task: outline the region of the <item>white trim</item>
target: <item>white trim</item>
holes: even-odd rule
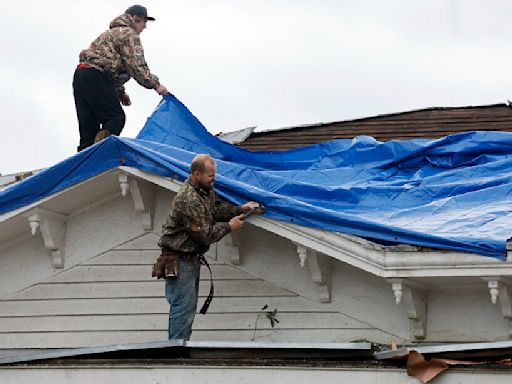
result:
[[[78,188],[84,184],[89,182],[106,174],[113,172],[116,169],[110,170],[92,177],[58,192],[53,195],[48,196],[42,199],[27,205],[5,213],[0,215],[0,224],[5,221],[11,218],[19,215],[35,207],[39,206],[43,203],[53,199],[70,191]]]
[[[65,256],[64,249],[67,215],[63,214],[39,207],[35,207],[22,215],[28,218],[29,226],[33,237],[38,231],[41,233],[45,248],[51,253],[54,268],[63,268]]]
[[[290,240],[294,243],[308,248],[314,251],[327,255],[340,261],[383,278],[462,277],[487,277],[512,276],[512,264],[494,259],[489,257],[466,253],[447,251],[423,251],[418,247],[407,245],[386,247],[355,236],[306,227],[271,219],[261,216],[251,216],[246,220],[251,224]],[[113,174],[117,179],[119,171],[145,180],[168,190],[175,192],[179,190],[181,183],[171,178],[152,174],[130,167],[121,166],[108,172]],[[100,175],[94,177],[39,201],[0,216],[0,225],[8,219],[18,215],[76,188],[80,188],[83,183],[89,182]]]

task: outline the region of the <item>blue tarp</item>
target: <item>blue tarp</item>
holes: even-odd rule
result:
[[[131,166],[145,171],[182,180],[187,177],[190,160],[198,153],[208,153],[217,159],[218,172],[215,187],[223,197],[238,205],[251,199],[265,204],[267,217],[298,224],[351,234],[385,243],[404,243],[480,254],[503,259],[506,251],[506,241],[511,237],[512,219],[512,132],[471,132],[453,135],[436,140],[417,139],[406,141],[379,142],[369,136],[359,136],[352,140],[337,140],[292,150],[275,152],[250,152],[224,142],[208,133],[204,127],[179,100],[170,95],[164,99],[149,119],[136,139],[112,137],[0,192],[0,213],[4,213],[34,202],[82,181],[121,165]]]

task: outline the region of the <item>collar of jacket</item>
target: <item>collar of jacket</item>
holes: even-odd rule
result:
[[[211,191],[204,188],[196,184],[192,181],[190,177],[188,177],[186,181],[188,183],[201,195],[204,197],[209,197],[211,192]]]
[[[127,27],[133,29],[135,32],[135,26],[133,21],[130,15],[126,14],[121,14],[123,15],[118,16],[111,21],[109,25],[109,29],[120,27]]]

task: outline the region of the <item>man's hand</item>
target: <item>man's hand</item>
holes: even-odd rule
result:
[[[252,211],[257,214],[262,214],[264,211],[264,206],[259,203],[254,201],[250,201],[241,206],[241,210],[242,209],[244,213],[248,213],[248,212]]]
[[[122,93],[119,98],[120,98],[120,101],[123,106],[130,106],[131,104],[131,100],[128,94],[126,93]]]
[[[165,86],[161,84],[160,83],[156,89],[155,89],[158,94],[162,96],[167,95],[169,92]]]
[[[244,220],[244,214],[241,214],[241,215],[233,217],[229,222],[229,224],[231,231],[235,231],[240,229],[242,228],[244,223],[243,218]]]

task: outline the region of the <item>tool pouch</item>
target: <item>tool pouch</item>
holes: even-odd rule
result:
[[[165,269],[164,264],[163,257],[164,256],[160,255],[157,260],[155,264],[153,265],[152,276],[153,277],[157,277],[158,279],[163,278],[165,278]]]
[[[163,278],[179,278],[179,256],[174,254],[162,253],[158,258],[156,262],[153,266],[152,277]]]
[[[177,255],[165,255],[164,258],[164,262],[165,278],[178,278],[180,270],[179,269],[179,256]]]

